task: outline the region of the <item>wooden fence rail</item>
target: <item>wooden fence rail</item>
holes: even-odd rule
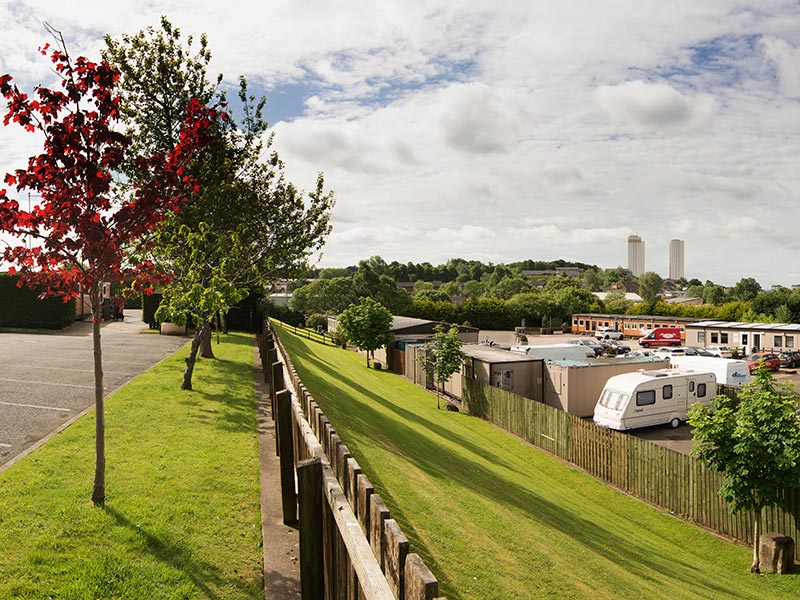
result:
[[[652,504],[665,508],[671,512],[728,537],[752,544],[754,513],[745,511],[733,515],[728,512],[726,502],[717,494],[722,481],[722,474],[710,471],[697,459],[618,431],[597,427],[590,421],[579,418],[552,407],[464,377],[462,381],[464,403],[470,412],[581,468],[590,474]],[[763,510],[763,531],[775,531],[800,540],[800,490],[786,490],[783,507]],[[796,544],[796,558],[800,559],[800,544]]]
[[[270,390],[281,470],[283,518],[286,523],[299,523],[301,592],[303,600],[437,600],[438,582],[417,554],[409,553],[409,543],[374,488],[298,376],[287,353],[267,320],[258,341],[265,376]]]

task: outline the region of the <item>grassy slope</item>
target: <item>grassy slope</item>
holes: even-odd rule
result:
[[[220,361],[199,361],[194,376],[195,392],[179,391],[186,348],[118,391],[106,401],[107,447],[107,508],[93,508],[90,499],[94,461],[94,414],[89,414],[0,476],[0,597],[75,599],[98,598],[254,598],[262,594],[258,468],[252,343],[249,336],[226,336],[221,346],[213,346]]]
[[[749,549],[726,542],[622,494],[479,419],[436,409],[435,397],[393,374],[366,369],[360,355],[324,346],[279,331],[300,375],[411,540],[411,551],[419,553],[440,581],[440,592],[450,599],[575,598],[783,598],[800,596],[800,576],[767,577],[749,575]]]

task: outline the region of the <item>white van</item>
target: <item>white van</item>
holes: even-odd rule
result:
[[[587,346],[580,345],[568,344],[558,344],[534,346],[522,346],[524,345],[511,346],[511,351],[523,353],[535,358],[539,358],[550,361],[579,361],[584,362],[589,358],[595,358],[595,354],[593,349]]]
[[[668,423],[677,428],[681,422],[686,420],[688,411],[692,404],[698,402],[706,404],[716,395],[716,376],[711,372],[671,369],[651,371],[641,371],[616,375],[607,381],[595,408],[594,421],[598,426],[619,430],[626,430]]]
[[[671,355],[669,358],[671,367],[681,369],[692,369],[698,371],[708,371],[714,373],[718,384],[733,387],[740,387],[745,384],[750,383],[751,377],[747,361],[716,357]]]

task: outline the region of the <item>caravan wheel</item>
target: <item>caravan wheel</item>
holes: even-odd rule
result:
[[[670,422],[670,424],[673,429],[678,428],[680,424],[680,420],[676,417],[677,418],[673,418]]]

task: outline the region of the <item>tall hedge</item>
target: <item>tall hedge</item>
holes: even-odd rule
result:
[[[242,331],[252,333],[257,331],[258,327],[257,307],[260,295],[252,291],[250,295],[235,306],[231,308],[226,316],[226,323],[229,330],[236,331]],[[158,293],[142,296],[143,321],[154,329],[158,329],[158,324],[155,318],[155,314],[161,301],[162,294]]]
[[[17,286],[19,279],[18,275],[0,274],[0,327],[5,327],[39,329],[59,329],[73,322],[76,317],[75,301],[64,302],[61,298],[55,297],[39,299],[40,292],[30,288]]]

